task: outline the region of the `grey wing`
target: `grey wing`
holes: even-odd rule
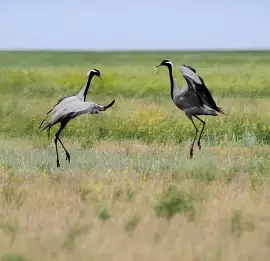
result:
[[[84,114],[96,114],[103,110],[103,106],[98,104],[94,102],[79,102],[81,103],[76,103],[76,109],[74,111],[77,115]]]
[[[203,107],[203,103],[201,99],[197,94],[195,89],[194,82],[187,77],[184,77],[184,84],[180,92],[179,93],[175,95],[173,99],[176,106],[185,111],[195,106],[196,107]]]
[[[97,114],[101,111],[104,111],[110,107],[115,103],[115,101],[114,99],[111,103],[105,106],[98,104],[94,102],[90,102],[76,101],[65,106],[64,113],[66,116],[64,117],[73,118],[74,118],[82,114]]]
[[[84,102],[80,102],[74,101],[73,102],[67,103],[57,107],[57,103],[51,110],[51,114],[50,112],[47,116],[47,117],[50,117],[49,121],[41,128],[42,123],[40,126],[41,130],[43,130],[49,127],[58,122],[65,121],[67,121],[83,113],[83,108],[81,108]],[[60,104],[59,102],[58,106]],[[44,122],[45,118],[43,121]]]
[[[206,105],[216,110],[220,110],[219,109],[216,105],[215,101],[213,99],[202,78],[198,75],[196,73],[195,69],[191,67],[182,65],[178,68],[188,83],[189,86],[193,88],[190,88],[190,90],[193,90],[192,96],[197,96],[197,103],[200,103],[200,106]],[[195,97],[193,97],[193,100],[195,100]]]
[[[187,101],[190,101],[190,105],[192,106],[196,105],[202,107],[203,107],[203,100],[201,96],[199,95],[198,94],[196,90],[196,85],[192,80],[187,77],[185,78],[188,85],[189,86],[188,91],[185,97]]]
[[[109,104],[104,106],[105,105],[101,105],[93,102],[89,102],[90,106],[89,107],[89,112],[87,113],[98,113],[100,111],[104,111],[108,109],[109,107],[113,106],[114,102],[115,104],[115,100],[116,99],[112,100]]]
[[[79,102],[77,103],[79,108],[84,112],[82,113],[86,113],[93,114],[101,112],[99,111],[104,111],[110,107],[115,103],[115,100],[112,101],[112,102],[107,105],[101,105],[94,102]]]
[[[69,99],[70,103],[76,96],[65,96],[61,98],[60,98],[47,113],[45,117],[41,122],[39,126],[40,129],[41,127],[48,116],[52,116],[52,114],[56,113],[59,108],[58,109],[59,105],[63,103],[63,101],[67,101],[67,103]]]
[[[53,107],[46,113],[49,114],[50,114],[51,111],[64,100],[67,98],[71,97],[73,96],[65,96],[61,98],[53,105]]]
[[[195,86],[196,92],[198,96],[202,101],[204,104],[217,111],[223,114],[225,114],[224,113],[221,108],[216,105],[216,103],[213,98],[210,92],[206,86],[203,80],[202,81],[203,84],[194,84]]]
[[[63,108],[61,109],[60,107],[60,109],[53,111],[55,112],[47,115],[47,116],[42,122],[39,127],[40,130],[44,130],[50,128],[55,124],[59,122],[61,122],[61,120],[65,118],[65,112]],[[47,117],[51,118],[43,125],[43,123]]]
[[[51,119],[42,127],[40,125],[40,129],[43,130],[49,128],[53,125],[58,122],[66,121],[67,122],[72,119],[82,114],[92,114],[99,113],[99,111],[104,111],[108,108],[112,106],[114,104],[115,100],[114,100],[109,104],[105,106],[92,102],[84,102],[79,100],[75,100],[75,101],[68,103],[63,106],[57,108],[53,114],[50,114]]]
[[[184,76],[182,77],[187,77],[191,79],[193,81],[198,84],[202,84],[201,79],[197,74],[193,71],[195,69],[191,68],[193,69],[192,71],[190,68],[183,65],[179,66],[179,69],[181,73]]]
[[[210,92],[206,86],[203,79],[192,70],[190,68],[182,66],[182,68],[180,65],[181,73],[183,70],[183,75],[188,82],[189,85],[192,86],[195,91],[195,95],[198,97],[197,104],[198,102],[202,105],[200,106],[206,105],[211,108],[219,112],[220,113],[224,114],[224,113],[221,108],[217,106]]]
[[[62,115],[60,115],[57,113],[56,117],[61,119],[64,120],[69,120],[74,118],[80,115],[85,114],[98,114],[102,109],[103,108],[99,105],[94,103],[88,104],[87,103],[89,102],[77,102],[69,104],[60,114]]]

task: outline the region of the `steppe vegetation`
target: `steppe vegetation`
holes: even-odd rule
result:
[[[0,261],[96,260],[105,261],[153,260],[218,261],[262,261],[270,260],[270,118],[270,52],[117,52],[113,53],[21,52],[0,52],[0,171]],[[154,67],[165,58],[171,59],[175,66],[174,73],[179,87],[183,82],[177,66],[184,63],[191,64],[204,79],[214,98],[227,114],[217,117],[202,117],[206,122],[206,130],[202,140],[202,152],[195,148],[193,160],[189,160],[188,149],[194,133],[191,123],[181,111],[177,109],[170,99],[169,79],[167,69]],[[71,155],[71,163],[66,162],[64,151],[60,153],[61,168],[56,168],[54,145],[52,139],[57,127],[52,128],[50,141],[46,133],[38,130],[39,123],[58,98],[78,92],[86,80],[86,72],[94,67],[100,70],[104,81],[94,78],[86,100],[106,104],[115,98],[116,104],[102,115],[83,115],[70,122],[62,134],[63,140]]]

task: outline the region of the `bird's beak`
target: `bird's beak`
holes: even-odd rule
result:
[[[160,67],[162,64],[158,65],[155,67]]]
[[[102,81],[103,79],[100,74],[99,77]]]

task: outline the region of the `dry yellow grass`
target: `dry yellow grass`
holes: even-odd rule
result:
[[[0,261],[98,260],[137,261],[150,260],[219,261],[269,261],[270,255],[269,175],[270,171],[269,128],[269,61],[267,53],[215,53],[180,53],[176,52],[130,53],[28,53],[5,53],[1,52],[0,87],[1,91],[0,120]],[[176,67],[180,64],[191,64],[204,79],[218,105],[228,114],[217,117],[202,117],[206,122],[206,130],[202,139],[202,152],[195,145],[194,158],[189,160],[188,152],[194,133],[192,124],[183,113],[171,102],[167,70],[154,67],[167,57],[173,61],[176,80],[180,88],[184,80]],[[116,98],[116,104],[102,115],[85,115],[71,121],[61,137],[71,155],[71,163],[66,163],[64,152],[60,149],[60,169],[56,169],[54,142],[47,139],[47,133],[38,131],[38,125],[50,108],[61,96],[76,94],[86,80],[86,72],[92,68],[100,69],[104,80],[94,79],[86,100],[105,104]],[[51,139],[56,130],[56,125],[51,132]]]
[[[200,199],[194,202],[196,213],[193,220],[188,220],[185,213],[177,213],[169,221],[156,215],[154,205],[159,195],[171,184],[176,183],[175,177],[166,173],[161,177],[152,173],[146,177],[123,163],[124,170],[111,173],[107,177],[97,175],[98,170],[92,169],[83,171],[71,164],[67,169],[54,170],[51,174],[34,169],[24,169],[13,176],[13,169],[2,166],[1,185],[0,236],[1,254],[10,253],[18,253],[29,260],[104,260],[184,260],[188,261],[207,260],[233,261],[244,260],[270,260],[270,216],[269,185],[266,181],[254,190],[247,170],[238,169],[238,174],[230,183],[224,183],[223,177],[207,183],[194,178],[186,179],[177,179],[177,186],[180,191],[189,192]],[[169,146],[147,145],[137,142],[128,141],[116,142],[102,142],[93,148],[99,154],[109,151],[115,154],[123,152],[130,153],[141,153],[152,148],[154,153],[168,154],[177,148]],[[216,153],[217,160],[231,160],[235,157],[252,159],[269,151],[268,147],[237,148],[205,147],[205,153]],[[25,145],[25,153],[29,153],[32,144],[17,140],[17,144]],[[8,146],[9,142],[2,141],[2,146]],[[182,153],[187,150],[184,146]],[[181,175],[181,169],[177,170]]]

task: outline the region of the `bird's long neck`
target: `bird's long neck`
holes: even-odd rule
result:
[[[171,90],[171,98],[173,99],[175,88],[176,90],[176,87],[172,71],[172,66],[170,65],[166,66],[168,67],[170,80]]]
[[[77,95],[79,98],[80,99],[84,101],[85,103],[87,92],[88,94],[88,90],[90,86],[91,81],[93,77],[93,76],[94,75],[90,74],[86,83]]]

